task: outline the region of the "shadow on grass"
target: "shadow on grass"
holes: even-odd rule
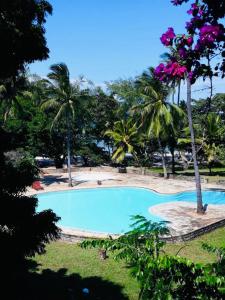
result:
[[[56,271],[46,269],[39,273],[37,272],[38,266],[34,261],[30,261],[32,264],[29,271],[11,272],[8,276],[6,275],[1,283],[0,299],[11,300],[11,299],[24,300],[74,300],[90,299],[93,300],[128,300],[128,297],[122,293],[123,287],[100,277],[91,277],[83,278],[78,274],[67,274],[67,269],[63,268]],[[89,289],[89,294],[84,294],[83,289]]]

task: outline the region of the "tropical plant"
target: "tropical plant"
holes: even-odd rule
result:
[[[222,123],[220,116],[214,113],[210,113],[205,115],[202,119],[198,118],[199,123],[193,125],[195,132],[195,144],[198,152],[202,152],[208,164],[209,170],[211,175],[212,169],[212,165],[215,160],[219,157],[220,151],[220,145],[224,137],[225,129]],[[183,131],[187,137],[183,138],[179,138],[178,143],[184,145],[190,145],[191,143],[190,132],[190,128],[184,128]]]
[[[125,120],[117,121],[114,126],[113,130],[109,130],[105,132],[105,135],[109,136],[114,141],[115,149],[112,156],[112,159],[119,163],[120,163],[125,160],[124,159],[126,154],[127,153],[131,154],[135,156],[135,152],[134,147],[135,143],[137,143],[138,131],[137,125],[133,121],[130,117],[128,120]]]
[[[134,222],[132,230],[115,239],[110,238],[105,240],[89,240],[81,243],[81,247],[86,248],[90,247],[93,248],[97,247],[114,253],[115,260],[124,260],[131,271],[131,275],[136,278],[140,285],[139,300],[180,299],[215,299],[222,300],[224,295],[220,290],[223,281],[218,279],[215,274],[212,275],[204,270],[204,268],[178,256],[171,256],[164,253],[163,248],[165,243],[161,238],[169,233],[165,222],[158,223],[154,223],[141,216],[134,216],[132,219]]]
[[[167,140],[169,131],[175,131],[175,124],[174,119],[179,120],[184,114],[181,108],[174,104],[171,104],[167,99],[169,92],[168,88],[157,79],[154,76],[154,69],[150,68],[148,71],[143,73],[138,79],[136,83],[139,89],[142,100],[142,103],[132,108],[141,112],[142,118],[142,127],[147,133],[149,137],[151,136],[156,138],[158,142],[159,149],[161,156],[162,160],[162,164],[164,172],[164,178],[167,178],[167,172],[165,156],[165,151],[162,145],[162,140]]]
[[[76,104],[78,104],[78,100],[81,96],[80,86],[80,82],[73,84],[70,81],[70,76],[68,68],[65,63],[58,63],[60,64],[55,64],[50,67],[51,72],[48,75],[48,87],[49,97],[42,102],[41,106],[43,110],[52,109],[56,109],[56,114],[54,119],[52,123],[52,130],[57,124],[58,126],[59,121],[65,120],[66,124],[67,132],[67,161],[69,182],[69,186],[72,186],[71,163],[71,139],[72,123],[75,116]]]

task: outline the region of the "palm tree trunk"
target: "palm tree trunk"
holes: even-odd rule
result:
[[[212,166],[210,161],[208,165],[209,169],[209,174],[212,175]]]
[[[172,162],[172,174],[175,174],[175,161],[174,148],[171,148]]]
[[[201,181],[199,171],[197,158],[196,151],[195,142],[195,138],[193,126],[192,117],[191,97],[191,83],[189,78],[187,78],[187,108],[189,127],[191,135],[191,139],[192,153],[194,163],[195,177],[196,186],[197,200],[197,213],[201,214],[202,212],[203,214],[203,205],[202,198],[201,185]]]
[[[181,85],[181,81],[179,81],[178,86],[178,93],[177,104],[179,107],[180,103],[180,99]]]
[[[68,174],[69,184],[68,182],[69,187],[70,187],[74,186],[72,184],[71,167],[71,132],[70,127],[69,118],[67,115],[67,162]]]
[[[164,175],[164,179],[167,179],[168,177],[166,166],[165,156],[164,155],[164,151],[163,151],[161,143],[160,138],[158,138],[159,152],[160,150],[162,161],[162,163]]]

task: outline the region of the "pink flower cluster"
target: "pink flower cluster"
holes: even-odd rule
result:
[[[182,35],[181,37],[177,38],[177,43],[176,48],[177,46],[178,53],[181,59],[186,59],[188,55],[189,50],[193,43],[193,37],[191,36]]]
[[[173,42],[173,40],[176,36],[174,32],[174,29],[170,27],[171,28],[168,28],[167,32],[166,32],[162,35],[160,39],[163,45],[168,46],[172,46]]]
[[[199,41],[201,45],[204,45],[209,46],[213,44],[217,39],[223,35],[223,33],[220,27],[221,26],[205,25],[200,29],[200,39]]]
[[[166,65],[162,63],[156,68],[154,73],[157,78],[161,81],[170,81],[170,80],[175,78],[184,79],[187,69],[186,67],[179,64],[179,63],[175,61],[171,62],[173,61],[169,62]]]
[[[193,43],[193,37],[191,36],[182,35],[181,37],[177,39],[177,43],[178,45],[176,46],[180,47],[184,47],[186,46],[191,47]]]

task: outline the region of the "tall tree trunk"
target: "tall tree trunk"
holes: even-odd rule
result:
[[[212,165],[210,161],[208,165],[209,169],[209,174],[212,175]]]
[[[197,158],[196,151],[195,142],[195,138],[193,126],[192,115],[191,96],[191,83],[189,78],[187,76],[187,108],[189,127],[191,135],[191,139],[192,153],[194,163],[195,177],[196,186],[197,202],[197,213],[201,213],[200,214],[204,212],[203,209],[202,195],[201,188],[201,181],[199,171]]]
[[[172,169],[171,167],[172,171],[172,174],[175,174],[175,161],[174,148],[171,148],[172,162]]]
[[[160,154],[161,154],[162,162],[163,169],[164,175],[164,179],[167,179],[168,177],[167,171],[165,158],[163,149],[161,143],[160,138],[158,138],[158,142]]]
[[[181,81],[179,81],[178,86],[178,93],[177,104],[179,107],[180,103],[180,99],[181,85]]]
[[[67,118],[67,162],[68,174],[69,184],[68,182],[69,187],[70,187],[74,186],[72,184],[71,167],[71,138],[70,121],[68,115]]]

